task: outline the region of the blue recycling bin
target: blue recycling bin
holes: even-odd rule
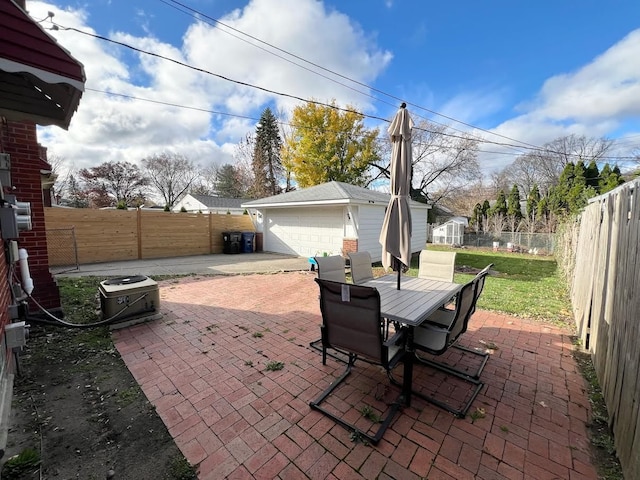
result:
[[[242,232],[241,237],[241,248],[242,246],[241,253],[252,253],[254,250],[254,232]]]

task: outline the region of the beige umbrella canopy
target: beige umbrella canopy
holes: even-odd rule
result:
[[[388,129],[392,146],[391,169],[391,198],[386,211],[379,240],[382,246],[382,264],[387,269],[391,267],[398,272],[398,289],[400,289],[400,280],[401,272],[409,267],[411,259],[411,239],[412,227],[411,212],[409,204],[410,195],[412,155],[411,142],[411,131],[413,127],[413,122],[406,108],[407,104],[403,103],[395,116]]]

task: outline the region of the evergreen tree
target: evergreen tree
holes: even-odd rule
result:
[[[527,198],[526,213],[528,218],[532,218],[538,214],[537,210],[541,199],[539,191],[537,184],[534,183],[532,188]]]
[[[89,202],[88,193],[81,188],[79,184],[74,175],[70,174],[68,180],[67,193],[68,191],[68,206],[76,208],[88,208]]]
[[[598,191],[600,194],[605,193],[611,190],[625,182],[621,175],[618,167],[616,165],[612,170],[608,162],[603,168],[601,173],[598,185]]]
[[[241,198],[244,196],[243,185],[238,180],[236,168],[230,164],[225,164],[216,170],[216,176],[215,189],[218,196],[229,198]]]
[[[267,107],[263,112],[256,130],[256,137],[252,161],[252,168],[254,176],[254,183],[251,189],[251,196],[258,198],[274,195],[281,193],[280,181],[283,177],[284,171],[281,158],[282,141],[279,133],[277,120],[271,111],[271,109]]]
[[[574,167],[574,173],[569,186],[567,197],[567,201],[569,209],[569,213],[574,214],[578,213],[586,206],[588,197],[595,195],[595,190],[589,191],[587,189],[586,179],[585,174],[586,170],[583,161],[578,161]]]
[[[487,200],[485,199],[482,205],[482,212],[484,218],[490,214],[490,209],[491,209],[489,200]]]
[[[495,204],[491,210],[491,215],[495,215],[498,214],[506,217],[508,210],[506,198],[504,190],[500,190]]]
[[[482,206],[479,202],[474,207],[472,216],[471,220],[471,224],[475,229],[477,234],[482,228],[484,216],[482,210]]]
[[[508,198],[508,202],[507,215],[517,220],[522,219],[522,212],[520,203],[521,199],[518,187],[514,184],[511,190]]]
[[[569,191],[573,183],[575,165],[569,161],[565,166],[560,176],[557,184],[549,189],[548,207],[549,211],[557,215],[562,215],[569,212],[569,205],[568,201]]]
[[[599,185],[599,179],[600,173],[597,165],[595,161],[596,160],[592,160],[587,167],[585,171],[586,185],[597,189]]]

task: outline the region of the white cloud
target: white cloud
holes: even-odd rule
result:
[[[243,86],[164,60],[146,55],[75,32],[62,30],[51,32],[85,67],[87,87],[68,132],[52,126],[39,129],[40,142],[52,153],[65,158],[71,168],[92,167],[109,160],[138,163],[143,157],[165,150],[178,151],[200,164],[232,163],[235,144],[254,128],[255,121],[212,114],[208,111],[226,112],[257,118],[267,105],[288,111],[297,101]],[[322,3],[314,0],[253,0],[242,9],[235,10],[222,19],[225,23],[340,73],[366,83],[372,82],[389,63],[391,54],[378,48],[373,40],[345,15],[325,8]],[[267,53],[205,23],[194,23],[184,32],[182,45],[171,45],[161,40],[161,31],[140,38],[123,31],[97,33],[146,51],[153,52],[229,78],[302,97],[324,100],[335,98],[340,103],[350,103],[371,110],[366,97]],[[93,33],[90,5],[83,9],[58,7],[49,3],[30,1],[29,9],[34,18],[43,18],[48,10],[55,11],[55,23]],[[105,91],[172,104],[190,106],[207,111],[199,111],[97,93],[89,89]],[[147,25],[145,12],[138,12],[137,18]]]
[[[530,101],[521,103],[516,109],[522,113],[502,123],[491,131],[535,145],[540,145],[566,135],[574,134],[592,137],[612,136],[627,120],[640,118],[640,29],[632,32],[586,65],[575,71],[554,76],[545,81],[536,97]],[[511,156],[486,154],[481,157],[485,170],[490,171],[503,167],[513,160]],[[500,142],[515,143],[505,139],[484,134],[485,138]],[[483,146],[483,149],[495,150],[495,147]],[[623,150],[619,154],[629,154]]]

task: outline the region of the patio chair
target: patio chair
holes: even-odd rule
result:
[[[318,256],[314,257],[317,267],[317,272],[318,278],[342,283],[346,283],[345,262],[343,257],[338,255],[334,255],[332,256]],[[317,339],[309,343],[314,350],[322,351],[325,356],[327,351],[322,346],[322,339]],[[338,360],[342,360],[341,358],[332,354],[328,354]]]
[[[454,276],[456,252],[449,252],[430,250],[422,250],[419,259],[419,268],[418,277],[453,282]]]
[[[426,352],[435,356],[443,354],[451,347],[464,348],[456,346],[457,340],[464,332],[475,303],[476,282],[474,278],[462,287],[456,297],[456,306],[454,311],[449,311],[450,322],[446,327],[438,323],[431,322],[429,318],[422,324],[414,330],[413,346],[416,352],[416,357],[420,362],[471,383],[474,387],[470,398],[460,409],[456,409],[447,404],[427,395],[417,392],[413,393],[429,401],[463,419],[471,405],[484,385],[479,378],[440,362],[424,358],[417,353],[419,351]],[[441,310],[437,315],[443,315]]]
[[[318,278],[339,282],[346,283],[345,265],[344,258],[338,254],[333,256],[316,256],[314,259],[318,268]]]
[[[357,427],[321,405],[350,374],[357,359],[381,366],[386,370],[388,376],[404,355],[404,331],[397,332],[391,339],[384,341],[383,336],[384,323],[380,314],[380,296],[376,288],[316,279],[320,289],[320,303],[323,322],[321,328],[323,352],[322,363],[326,364],[326,348],[335,349],[348,357],[346,369],[320,396],[309,404],[311,408],[319,411],[347,429],[352,430],[362,437],[366,437],[372,444],[377,444],[399,410],[404,400],[402,393],[391,405],[387,416],[381,420],[380,426],[373,435],[360,431]]]
[[[350,259],[351,274],[354,284],[360,284],[373,279],[372,261],[369,252],[364,251],[362,252],[354,252],[348,253],[349,261]]]

